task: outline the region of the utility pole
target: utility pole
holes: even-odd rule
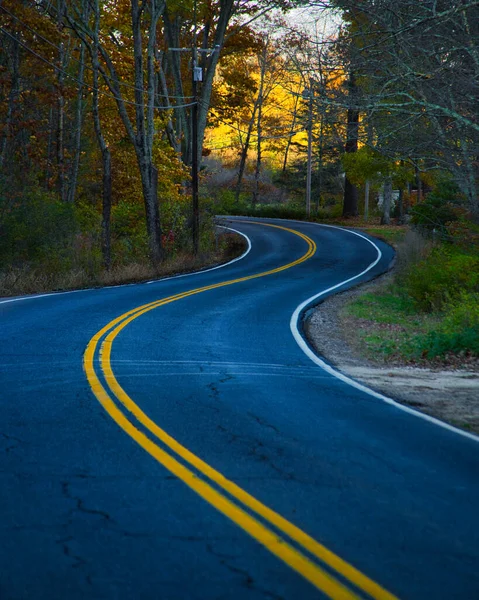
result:
[[[194,18],[193,41],[191,48],[170,48],[170,51],[185,52],[191,52],[192,86],[191,131],[191,174],[192,196],[192,232],[193,250],[195,257],[199,251],[200,216],[199,205],[199,158],[200,150],[198,147],[198,105],[199,101],[198,92],[198,82],[203,81],[203,71],[202,67],[198,65],[198,53],[211,54],[214,52],[219,52],[219,45],[212,49],[197,49],[197,2],[195,0],[194,5]]]
[[[198,103],[197,82],[202,80],[202,68],[197,65],[198,52],[197,51],[197,2],[195,0],[194,5],[194,31],[192,49],[192,95],[193,104],[191,112],[192,152],[191,170],[192,184],[192,216],[193,220],[192,227],[193,247],[194,255],[197,256],[199,251],[199,175],[198,152]]]
[[[303,92],[303,98],[309,98],[308,109],[308,137],[307,160],[306,194],[306,213],[308,217],[310,217],[311,211],[311,189],[312,167],[312,120],[313,98],[313,83],[311,78],[309,89],[305,89]]]
[[[199,248],[199,184],[198,145],[198,108],[197,85],[197,81],[202,81],[197,79],[197,68],[196,64],[197,56],[196,48],[193,48],[193,61],[192,73],[193,71],[192,88],[193,104],[191,112],[191,116],[192,122],[191,126],[192,134],[192,159],[191,166],[192,188],[192,198],[193,220],[192,228],[193,238],[193,248],[195,256],[198,254]],[[201,67],[200,72],[201,75]]]

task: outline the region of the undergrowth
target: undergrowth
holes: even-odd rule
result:
[[[357,341],[369,357],[392,362],[421,363],[431,361],[450,362],[457,366],[474,361],[479,357],[479,251],[477,247],[451,243],[434,243],[411,230],[399,245],[397,268],[392,280],[350,302],[345,309],[344,315],[349,326],[353,320],[356,325]]]
[[[224,233],[218,236],[216,245],[212,245],[211,251],[203,252],[196,257],[189,252],[178,252],[167,258],[156,268],[152,267],[150,262],[146,259],[142,261],[134,261],[123,264],[117,264],[108,270],[104,269],[94,253],[91,258],[91,264],[88,264],[87,254],[82,254],[84,264],[69,268],[44,262],[13,267],[0,272],[0,296],[12,296],[24,294],[97,287],[145,281],[151,279],[157,279],[167,276],[194,271],[215,264],[225,262],[241,254],[245,248],[245,243],[242,237],[232,233]]]

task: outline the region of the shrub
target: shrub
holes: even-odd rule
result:
[[[445,306],[458,298],[462,293],[475,292],[479,291],[479,257],[463,253],[450,247],[442,247],[434,249],[428,257],[420,262],[404,277],[403,284],[405,291],[413,300],[419,309],[427,312],[443,310]]]
[[[416,337],[416,343],[417,353],[430,358],[438,356],[443,356],[448,353],[466,353],[479,356],[479,293],[463,293],[454,302],[450,302],[445,308],[445,315],[439,326],[428,334]]]
[[[469,252],[474,251],[479,253],[479,225],[474,222],[465,214],[459,216],[459,218],[456,222],[449,224],[448,231],[451,242]]]
[[[6,199],[2,196],[2,205],[6,206],[0,225],[0,256],[3,265],[18,265],[24,262],[39,262],[52,259],[52,255],[60,255],[68,246],[73,236],[78,230],[74,207],[57,199],[55,195],[33,188],[25,190],[19,198],[9,198],[7,203]]]
[[[447,231],[446,225],[454,221],[458,218],[453,206],[447,203],[439,205],[432,201],[429,201],[418,204],[411,210],[412,216],[411,223],[424,229],[444,233],[448,232]]]
[[[428,194],[425,201],[416,205],[412,210],[412,223],[426,230],[435,230],[442,233],[447,233],[447,225],[459,219],[458,207],[464,199],[456,183],[446,176],[442,176],[438,181],[434,190]]]

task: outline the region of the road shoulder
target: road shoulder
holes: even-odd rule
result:
[[[437,418],[466,431],[479,434],[479,371],[475,369],[456,369],[430,368],[374,362],[364,357],[354,343],[354,338],[347,333],[351,326],[350,320],[347,325],[341,311],[352,298],[371,290],[379,283],[373,282],[328,298],[310,312],[305,320],[304,329],[309,341],[314,349],[338,370],[373,389],[382,393],[403,404]]]

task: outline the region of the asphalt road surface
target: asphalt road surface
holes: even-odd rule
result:
[[[229,224],[252,241],[248,255],[222,268],[152,283],[1,301],[0,554],[0,599],[274,599],[351,598],[479,599],[479,445],[475,439],[405,410],[338,377],[309,350],[301,335],[300,313],[320,294],[328,295],[384,272],[394,256],[390,246],[350,231],[306,223],[236,219]]]

